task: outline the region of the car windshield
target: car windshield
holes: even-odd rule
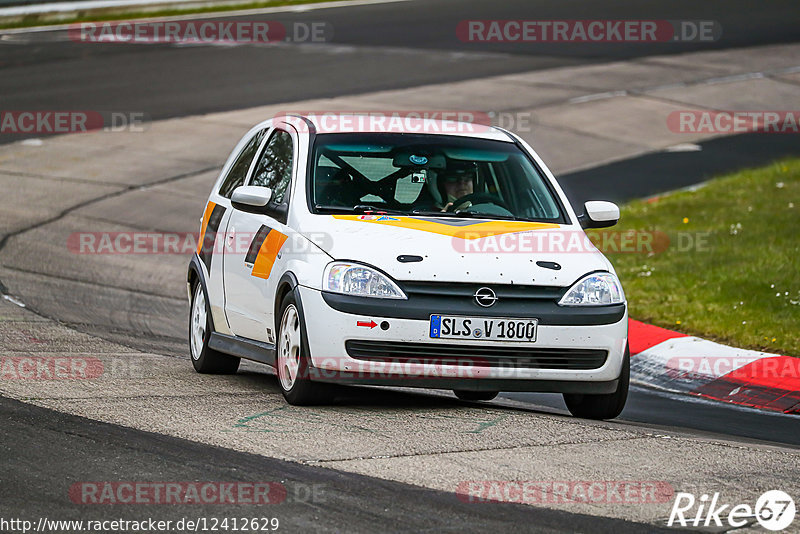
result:
[[[354,134],[322,134],[317,136],[314,144],[309,193],[312,207],[315,213],[364,213],[384,211],[391,214],[565,222],[560,205],[546,180],[525,153],[513,143],[475,138],[438,135],[368,133]]]

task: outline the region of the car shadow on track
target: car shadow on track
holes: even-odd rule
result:
[[[500,399],[485,402],[473,401],[465,401],[455,398],[451,391],[434,389],[344,385],[332,385],[332,396],[328,402],[315,406],[319,408],[330,407],[368,408],[372,410],[419,409],[444,410],[459,410],[467,408],[487,409],[543,415],[558,418],[572,419],[571,416],[558,413],[547,408],[541,409],[536,406],[512,406]],[[281,391],[277,376],[265,367],[264,370],[241,370],[236,374],[228,377],[254,390],[259,389],[263,393],[280,395]]]

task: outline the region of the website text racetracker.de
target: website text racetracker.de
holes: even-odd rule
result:
[[[322,110],[286,110],[275,114],[272,120],[290,123],[299,132],[308,133],[310,120],[317,133],[353,133],[367,131],[387,133],[420,133],[451,134],[488,132],[492,125],[492,113],[470,110],[358,110],[344,111]]]
[[[785,133],[796,134],[800,133],[800,110],[738,110],[732,111],[681,110],[671,112],[667,118],[667,126],[672,133],[707,134],[762,133]]]
[[[702,252],[712,250],[712,232],[678,232],[670,234],[657,230],[589,231],[539,230],[495,235],[479,230],[467,229],[453,233],[452,248],[461,253],[516,253],[521,254],[544,253],[593,253],[598,250],[604,253],[624,253],[657,254],[669,249],[680,252]],[[226,238],[227,232],[205,234],[202,244],[198,242],[199,234],[195,232],[74,232],[67,237],[67,249],[73,254],[100,255],[138,255],[163,254],[182,255],[200,252],[247,255],[257,233],[237,232],[229,242]],[[301,254],[318,254],[330,249],[334,242],[333,235],[325,232],[308,232],[301,234],[290,234],[282,248],[286,253]]]
[[[605,254],[634,253],[649,255],[663,253],[669,249],[678,252],[706,252],[712,249],[712,233],[708,231],[698,232],[677,232],[669,234],[658,230],[589,230],[585,232],[581,230],[540,230],[492,235],[489,231],[475,230],[466,227],[462,230],[454,233],[452,241],[453,250],[463,253],[491,254],[504,253],[529,254],[546,253],[593,253],[599,250]]]
[[[69,490],[69,497],[75,504],[94,504],[99,505],[120,504],[277,504],[285,501],[287,497],[287,487],[281,483],[271,482],[177,482],[105,481],[101,482],[81,482],[73,484]]]
[[[0,134],[51,134],[84,133],[97,131],[112,132],[145,132],[149,118],[145,112],[132,112],[88,110],[0,110]]]
[[[516,43],[642,43],[665,42],[710,42],[718,40],[722,33],[721,24],[712,20],[596,20],[463,20],[458,23],[456,30],[457,37],[463,42]]]
[[[331,24],[323,21],[294,22],[287,25],[277,21],[227,21],[223,20],[181,21],[133,21],[96,22],[82,22],[69,25],[68,37],[74,42],[105,43],[113,42],[133,44],[168,43],[226,43],[230,44],[290,42],[294,43],[325,42],[332,38],[333,29]]]
[[[45,532],[92,532],[97,533],[120,532],[242,532],[270,532],[279,530],[280,520],[276,517],[207,517],[185,518],[174,520],[162,520],[150,518],[140,520],[118,519],[84,520],[58,520],[41,517],[36,521],[17,518],[0,518],[0,531],[12,533]]]

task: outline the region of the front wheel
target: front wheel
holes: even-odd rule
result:
[[[221,374],[232,374],[237,371],[240,363],[240,358],[225,354],[212,349],[208,345],[211,333],[209,311],[204,292],[199,282],[194,289],[189,319],[190,351],[192,362],[195,369],[198,373]]]
[[[309,405],[322,403],[330,399],[330,385],[317,382],[313,382],[309,379],[310,359],[303,342],[305,330],[296,300],[291,291],[283,300],[280,308],[277,341],[276,345],[277,357],[277,371],[279,384],[284,397],[289,404],[296,405]]]
[[[626,402],[629,388],[630,368],[630,357],[629,348],[626,346],[622,369],[616,391],[609,394],[564,394],[563,396],[568,409],[573,416],[582,418],[599,420],[616,418],[622,411]]]

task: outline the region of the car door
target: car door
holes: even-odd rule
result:
[[[230,333],[224,311],[223,266],[222,239],[230,214],[230,198],[233,190],[244,183],[247,178],[270,128],[266,127],[253,132],[240,142],[223,169],[223,177],[217,191],[211,194],[201,221],[201,230],[198,246],[198,255],[206,270],[206,286],[208,299],[216,331],[223,333]]]
[[[233,333],[238,336],[268,343],[274,343],[273,311],[275,290],[280,274],[276,275],[275,264],[278,260],[289,233],[286,225],[290,187],[296,155],[296,142],[286,129],[276,128],[265,141],[247,180],[246,185],[270,187],[273,191],[272,201],[262,210],[246,211],[233,207],[226,229],[224,253],[224,284],[226,316]]]

